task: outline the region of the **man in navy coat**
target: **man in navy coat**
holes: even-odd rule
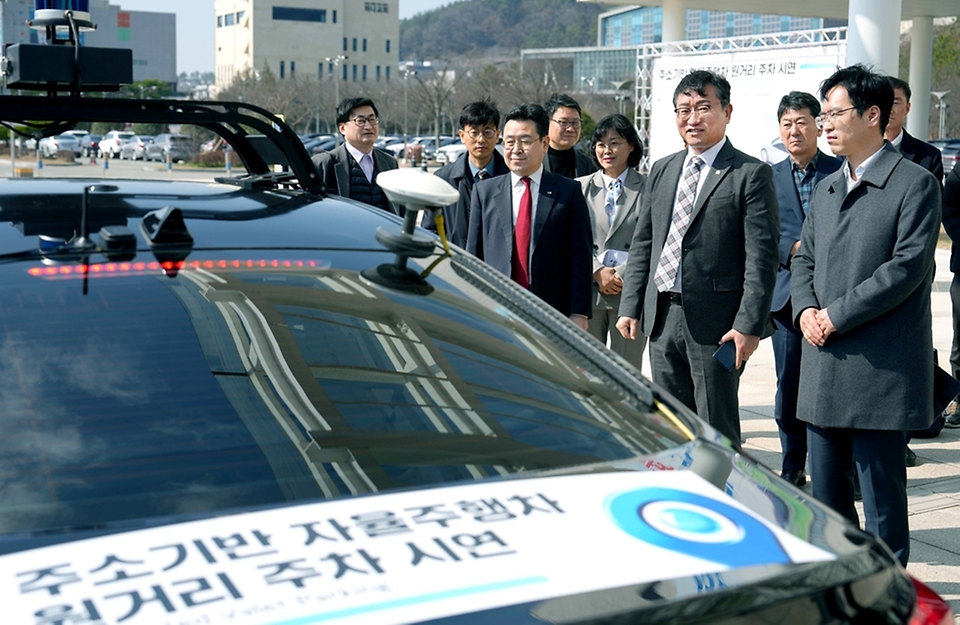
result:
[[[822,133],[815,122],[821,110],[818,100],[809,93],[792,91],[781,99],[778,109],[780,137],[789,154],[788,158],[773,166],[773,178],[780,212],[780,265],[771,309],[778,328],[772,339],[777,377],[774,415],[778,426],[782,452],[781,477],[800,487],[806,483],[805,467],[807,452],[806,424],[796,417],[800,372],[800,361],[803,338],[802,333],[794,327],[790,295],[791,262],[800,245],[801,228],[810,206],[810,198],[816,183],[840,167],[842,161],[819,150],[816,142]]]
[[[944,171],[941,152],[934,146],[910,135],[904,128],[905,119],[911,108],[910,100],[911,96],[911,90],[908,83],[899,78],[889,77],[894,90],[894,104],[891,110],[890,119],[884,134],[885,138],[895,147],[899,149],[904,158],[917,164],[931,172],[942,185],[944,178]]]
[[[535,103],[517,107],[506,114],[503,130],[504,155],[511,174],[477,182],[472,192],[467,245],[468,250],[544,300],[586,331],[592,309],[592,236],[588,211],[579,182],[544,171],[542,162],[548,146],[549,117],[544,109]]]
[[[814,496],[856,524],[859,520],[854,501],[853,471],[858,472],[862,495],[866,531],[881,538],[906,567],[910,548],[904,456],[906,431],[927,429],[934,419],[931,296],[934,256],[940,229],[941,189],[934,175],[904,158],[883,136],[893,102],[893,89],[888,78],[857,64],[837,71],[821,84],[822,128],[833,153],[847,158],[841,168],[817,184],[802,230],[800,247],[792,262],[791,296],[795,321],[804,335],[797,417],[808,423],[808,439]]]

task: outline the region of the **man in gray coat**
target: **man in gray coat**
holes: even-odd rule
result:
[[[735,149],[724,133],[731,116],[730,85],[724,77],[700,69],[685,76],[673,92],[678,132],[688,148],[657,161],[649,174],[623,280],[617,328],[626,339],[637,339],[639,330],[650,337],[649,350],[653,379],[736,444],[740,441],[738,390],[742,366],[757,348],[761,338],[774,334],[774,326],[770,313],[778,266],[779,212],[770,166]],[[722,342],[733,353],[729,369],[712,356]]]
[[[847,158],[841,169],[818,183],[801,234],[801,245],[792,262],[791,294],[795,321],[804,336],[797,418],[807,422],[813,495],[855,523],[860,523],[854,504],[854,462],[860,479],[865,518],[865,530],[883,539],[905,567],[909,556],[905,455],[905,431],[925,429],[933,420],[933,362],[930,300],[934,254],[938,236],[941,198],[938,180],[926,170],[903,158],[883,137],[895,96],[888,78],[857,64],[837,71],[821,85],[822,114],[818,119],[833,153]]]

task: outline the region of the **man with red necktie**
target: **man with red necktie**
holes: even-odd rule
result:
[[[549,116],[538,104],[524,104],[506,113],[503,131],[504,156],[511,174],[477,182],[472,193],[467,243],[467,249],[548,303],[585,330],[592,305],[592,238],[588,211],[579,183],[544,171],[542,162],[548,146]]]

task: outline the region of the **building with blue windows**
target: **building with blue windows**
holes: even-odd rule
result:
[[[307,79],[320,80],[334,78],[347,82],[388,82],[394,79],[398,65],[399,33],[398,0],[215,0],[216,25],[215,34],[216,85],[218,89],[227,89],[235,79],[247,72],[261,72],[267,68],[277,80]]]

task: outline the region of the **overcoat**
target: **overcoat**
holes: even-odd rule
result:
[[[864,172],[859,185],[848,195],[843,167],[816,186],[801,234],[801,246],[792,263],[791,292],[795,324],[806,307],[825,308],[837,331],[829,336],[822,348],[803,342],[797,418],[820,427],[889,430],[923,430],[934,420],[931,291],[934,257],[940,226],[941,200],[940,184],[929,171],[907,160],[887,142]]]

